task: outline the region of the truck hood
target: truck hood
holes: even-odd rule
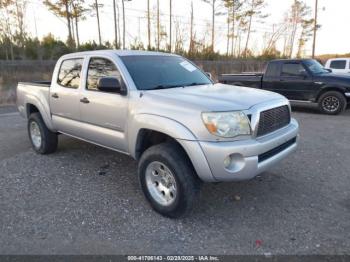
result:
[[[158,98],[157,100],[166,102],[169,106],[173,103],[175,103],[179,106],[183,106],[187,108],[194,107],[202,111],[218,111],[241,110],[246,110],[257,104],[263,103],[272,100],[284,98],[284,97],[276,93],[252,88],[242,87],[223,84],[211,84],[209,85],[195,86],[189,87],[147,91],[145,92],[145,96],[151,96],[152,100]]]

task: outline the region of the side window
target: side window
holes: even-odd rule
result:
[[[305,70],[303,66],[299,63],[285,63],[284,65],[283,63],[282,69],[281,76],[284,76],[291,77],[299,76],[303,73],[301,72],[305,72]]]
[[[64,87],[77,89],[78,87],[79,89],[81,74],[83,59],[78,58],[80,59],[72,59],[64,60],[61,65],[58,76],[57,83]]]
[[[330,65],[330,68],[335,69],[346,69],[346,60],[334,60],[336,61],[332,61]]]
[[[91,58],[90,61],[88,70],[87,83],[87,89],[90,90],[98,90],[97,87],[98,80],[103,77],[117,77],[121,84],[122,83],[122,79],[120,73],[112,61],[109,60],[104,58]]]
[[[272,63],[269,63],[267,67],[265,76],[268,77],[278,77],[280,72],[279,71],[280,68],[279,63],[275,62],[270,62]]]

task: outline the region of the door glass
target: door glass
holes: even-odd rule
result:
[[[275,62],[270,62],[267,67],[265,77],[279,77],[279,67],[280,69],[279,63]]]
[[[299,63],[285,63],[287,64],[283,64],[282,69],[281,76],[289,77],[293,77],[300,76],[304,73],[305,73],[305,70],[303,66]]]
[[[87,89],[90,90],[98,90],[97,85],[98,82],[100,78],[105,77],[114,77],[118,79],[120,83],[122,83],[122,79],[120,73],[113,62],[107,59],[103,58],[91,58],[89,65],[88,71],[87,84]]]
[[[332,61],[330,65],[330,68],[335,69],[345,69],[346,67],[346,60],[335,60],[337,61]]]
[[[80,59],[71,59],[65,60],[62,62],[58,76],[57,83],[64,87],[77,89],[78,87],[79,89],[83,59],[78,58]]]

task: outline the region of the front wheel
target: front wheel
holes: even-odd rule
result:
[[[144,152],[140,160],[138,170],[139,178],[142,190],[146,198],[149,202],[154,210],[167,217],[176,218],[183,216],[191,209],[199,193],[200,187],[200,181],[196,175],[191,163],[180,146],[174,143],[165,143],[153,146]]]
[[[40,114],[38,113],[34,113],[32,114],[31,114],[28,120],[28,134],[33,148],[37,153],[42,154],[48,154],[52,153],[56,151],[58,142],[58,138],[56,133],[50,131],[45,124]]]
[[[345,110],[347,103],[346,99],[342,93],[335,91],[331,91],[324,93],[319,99],[319,107],[322,113],[328,114],[331,115],[335,115],[339,114]]]

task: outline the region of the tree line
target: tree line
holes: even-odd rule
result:
[[[195,12],[195,2],[191,0],[191,6],[188,16],[188,28],[173,12],[173,6],[177,1],[167,0],[168,10],[161,10],[159,0],[146,0],[147,7],[143,15],[146,27],[147,43],[143,43],[142,39],[136,37],[127,45],[126,40],[126,30],[128,17],[125,8],[125,2],[130,0],[89,0],[42,0],[48,11],[65,20],[67,33],[67,41],[61,41],[51,34],[40,39],[31,36],[25,25],[28,0],[0,0],[0,59],[10,60],[23,59],[55,59],[68,52],[109,48],[122,49],[128,49],[155,50],[173,52],[192,58],[203,59],[216,59],[261,57],[265,59],[281,57],[289,58],[295,56],[301,57],[305,56],[305,46],[312,36],[315,25],[311,9],[303,0],[294,0],[291,6],[286,10],[283,20],[273,25],[272,29],[259,29],[259,32],[263,34],[263,49],[258,51],[252,47],[252,35],[256,33],[256,30],[264,24],[268,15],[267,0],[196,0],[203,2],[209,6],[211,11],[211,18],[206,27],[206,34],[201,34],[196,26],[196,21],[200,15]],[[112,42],[103,42],[100,17],[100,13],[104,5],[111,5],[113,10],[113,20],[111,24],[114,29],[114,38]],[[80,24],[89,17],[95,18],[98,37],[98,42],[93,41],[82,43],[80,39]],[[218,17],[225,17],[226,30],[223,34],[217,30]],[[218,52],[217,43],[219,37],[225,36],[226,52]],[[168,16],[166,22],[161,18]]]

